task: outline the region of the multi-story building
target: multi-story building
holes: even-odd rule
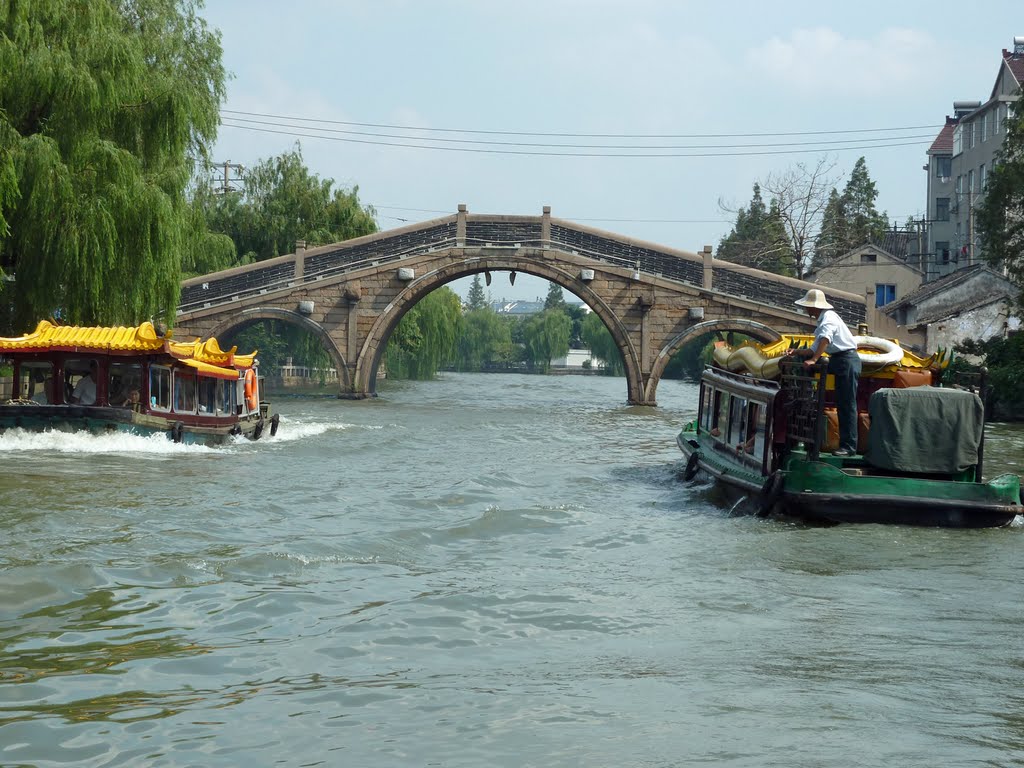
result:
[[[1024,78],[1024,37],[1015,37],[1013,51],[1004,49],[998,75],[987,101],[954,101],[954,113],[946,122],[928,151],[927,179],[928,247],[924,259],[925,280],[931,280],[980,261],[984,246],[975,227],[974,210],[983,197],[987,179],[1006,134],[1006,122],[1011,104],[1017,100]]]

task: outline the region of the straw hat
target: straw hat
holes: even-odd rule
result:
[[[827,309],[832,309],[834,306],[828,303],[822,291],[818,289],[809,289],[806,294],[805,297],[794,302],[797,305],[810,308]]]

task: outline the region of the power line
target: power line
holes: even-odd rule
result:
[[[403,125],[347,121],[272,114],[225,109],[220,109],[222,114],[337,125],[345,125],[354,127],[442,133],[458,133],[484,135],[529,136],[572,138],[599,138],[632,139],[652,138],[663,139],[730,138],[831,135],[891,132],[913,130],[937,130],[945,126],[938,124],[921,125],[884,128],[870,128],[816,131],[725,133],[691,134],[599,133],[586,133],[522,131],[451,128],[434,128]]]
[[[640,150],[715,149],[744,149],[774,147],[792,147],[839,144],[879,142],[900,140],[923,139],[933,140],[933,134],[921,134],[848,139],[831,139],[820,141],[783,142],[731,144],[661,145],[639,144],[580,144],[495,141],[491,140],[408,136],[399,134],[364,131],[355,131],[314,126],[308,128],[304,126],[246,118],[231,118],[236,122],[252,125],[301,130],[314,130],[325,133],[443,143],[509,147],[526,147],[564,149],[617,149]]]
[[[859,144],[826,148],[793,149],[719,152],[558,152],[470,147],[433,146],[429,144],[371,140],[290,130],[279,130],[227,122],[222,122],[223,126],[245,130],[293,137],[314,138],[346,143],[453,152],[543,157],[620,158],[662,158],[737,157],[797,154],[846,151],[855,151],[906,146],[921,146],[929,143],[931,139],[924,141],[898,141],[890,143],[869,145]]]
[[[732,219],[695,219],[649,218],[610,218],[598,217],[584,218],[569,216],[559,217],[578,222],[602,222],[625,223],[660,223],[683,224],[704,224],[731,223]],[[396,206],[369,204],[376,210],[388,210],[449,215],[453,212],[449,211],[431,209],[411,208]],[[391,215],[386,218],[399,218]]]

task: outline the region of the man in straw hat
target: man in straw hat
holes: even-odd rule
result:
[[[850,456],[856,453],[857,443],[857,385],[862,366],[857,351],[857,344],[851,331],[827,301],[822,291],[818,289],[810,289],[803,298],[793,303],[805,308],[810,317],[816,320],[815,340],[804,362],[805,366],[813,366],[824,353],[828,354],[828,373],[834,374],[836,404],[838,417],[840,442],[839,447],[832,455]]]

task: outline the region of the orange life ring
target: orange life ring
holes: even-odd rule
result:
[[[244,388],[246,404],[250,411],[257,411],[259,406],[256,383],[256,378],[254,369],[250,368],[245,371]]]

